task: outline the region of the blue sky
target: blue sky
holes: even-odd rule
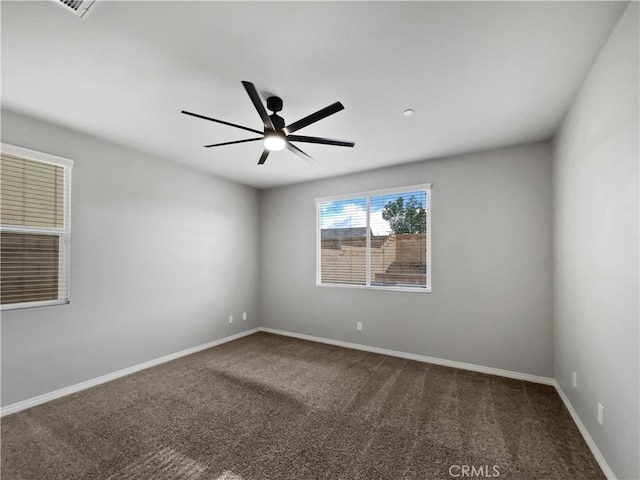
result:
[[[322,202],[320,206],[320,229],[331,228],[366,227],[366,197],[359,198]],[[394,201],[402,195],[407,200],[413,195],[426,209],[426,195],[424,191],[418,191],[399,194],[376,196],[371,197],[371,204],[370,225],[374,235],[385,235],[390,233],[389,223],[382,218],[382,211],[385,205],[390,201]]]

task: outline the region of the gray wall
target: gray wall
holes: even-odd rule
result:
[[[268,190],[261,193],[260,306],[263,326],[317,336],[549,377],[553,374],[551,231],[551,167],[550,144],[534,144],[417,163],[331,179]],[[315,198],[433,181],[432,238],[432,293],[413,293],[316,286],[316,233]],[[356,331],[356,321],[364,322],[364,331]]]
[[[638,3],[633,1],[595,63],[557,137],[554,164],[554,266],[555,302],[555,376],[615,474],[622,479],[640,479],[639,457],[639,316],[639,130],[638,60],[639,52]],[[605,423],[603,428],[597,422],[597,401],[605,406]],[[578,389],[571,386],[571,374],[574,370],[578,376]]]
[[[72,199],[71,304],[2,312],[2,405],[10,404],[245,330],[257,326],[257,252],[258,191],[164,160],[154,158],[10,112],[2,112],[2,138],[4,142],[74,159]],[[243,311],[249,312],[249,320],[228,324],[228,314],[239,320]]]

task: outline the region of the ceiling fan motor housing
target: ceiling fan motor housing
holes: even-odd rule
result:
[[[269,116],[275,130],[278,131],[282,131],[285,127],[285,120],[281,117],[275,113]]]

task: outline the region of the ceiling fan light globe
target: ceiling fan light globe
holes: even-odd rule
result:
[[[267,150],[272,151],[280,151],[285,148],[286,142],[282,135],[274,134],[265,135],[264,140],[264,146]]]

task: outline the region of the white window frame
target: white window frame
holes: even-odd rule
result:
[[[71,224],[71,173],[74,162],[70,159],[9,144],[0,143],[0,148],[3,153],[33,161],[64,167],[64,219],[62,228],[48,227],[32,227],[1,224],[0,228],[2,232],[14,233],[50,235],[59,237],[59,250],[58,291],[58,299],[16,303],[0,305],[0,311],[66,304],[70,303],[71,290],[70,285],[70,246]]]
[[[332,196],[316,198],[316,286],[323,287],[367,289],[421,293],[431,293],[432,289],[431,274],[431,221],[432,199],[432,183],[425,183],[416,185],[406,186]],[[425,191],[427,196],[426,221],[426,285],[422,287],[391,286],[371,285],[371,265],[370,201],[371,197],[384,195],[408,193],[418,191]],[[330,202],[339,200],[358,199],[366,198],[366,285],[341,284],[337,283],[322,283],[321,278],[321,224],[320,219],[322,202]]]

